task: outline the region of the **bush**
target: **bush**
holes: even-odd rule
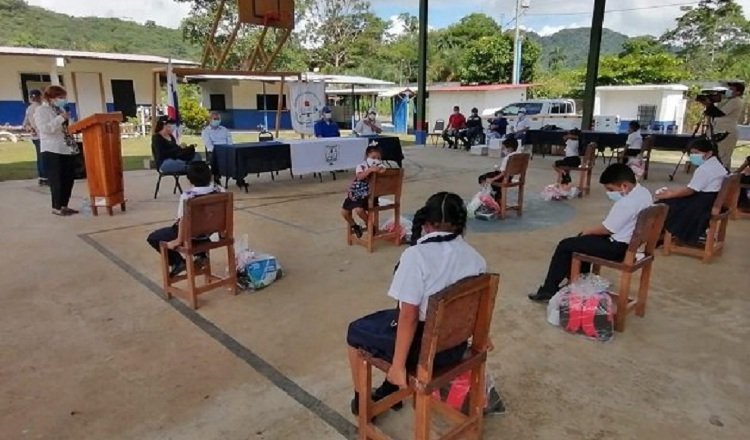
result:
[[[192,133],[199,133],[207,123],[209,113],[207,109],[203,108],[199,102],[193,99],[186,99],[185,101],[179,103],[180,109],[180,114],[184,127]]]

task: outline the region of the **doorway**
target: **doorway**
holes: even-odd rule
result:
[[[122,112],[124,117],[135,117],[137,114],[137,106],[135,98],[133,80],[115,80],[114,78],[111,82],[114,112]]]

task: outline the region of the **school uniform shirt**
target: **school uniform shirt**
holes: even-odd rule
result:
[[[194,187],[188,190],[183,192],[180,197],[178,206],[177,215],[178,220],[182,218],[184,213],[184,207],[185,201],[189,200],[195,197],[200,196],[216,193],[224,192],[224,188],[220,186],[212,184],[206,187]]]
[[[568,139],[566,142],[565,153],[565,157],[577,157],[580,155],[579,152],[579,142],[578,140]]]
[[[230,131],[226,127],[222,126],[216,127],[216,128],[208,126],[202,131],[202,139],[206,149],[209,152],[213,152],[215,145],[232,145],[232,139]]]
[[[65,138],[65,130],[64,125],[66,121],[64,117],[58,114],[47,102],[38,107],[34,113],[34,119],[39,136],[40,142],[40,151],[45,152],[50,152],[63,155],[72,155],[73,151],[67,144]]]
[[[608,215],[603,222],[603,226],[611,233],[611,238],[615,241],[623,243],[629,243],[635,228],[639,213],[653,204],[653,199],[649,190],[638,183],[630,193],[614,203]]]
[[[692,178],[687,186],[697,192],[719,192],[724,178],[728,173],[716,156],[713,156],[697,168],[694,173]]]
[[[440,232],[434,232],[421,237],[418,244],[407,249],[402,254],[388,293],[389,296],[401,302],[415,306],[419,306],[419,320],[423,322],[426,318],[427,307],[430,296],[465,278],[478,275],[486,272],[487,266],[485,259],[460,236],[451,241],[436,243],[429,243],[423,244],[426,239],[450,234]]]
[[[26,130],[30,132],[32,140],[38,140],[39,136],[34,116],[35,112],[42,104],[36,102],[32,102],[27,108],[25,113],[25,117],[22,125]]]
[[[638,131],[629,134],[626,141],[626,145],[628,149],[641,150],[643,141],[642,134]]]

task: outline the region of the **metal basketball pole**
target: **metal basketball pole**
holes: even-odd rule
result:
[[[428,127],[425,126],[426,116],[427,73],[428,13],[428,0],[420,0],[419,7],[419,30],[418,39],[419,43],[418,52],[419,61],[418,76],[417,113],[415,132],[416,144],[421,145],[426,144],[426,140]]]

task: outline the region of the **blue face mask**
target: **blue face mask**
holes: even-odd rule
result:
[[[220,126],[221,124],[221,120],[216,120],[214,119],[210,121],[210,126],[214,128],[216,128]]]
[[[68,103],[67,99],[65,98],[56,98],[54,101],[54,105],[59,108],[61,108],[65,107]]]
[[[614,202],[616,202],[622,199],[623,195],[618,191],[607,191],[607,195],[608,199]]]
[[[690,162],[695,166],[700,166],[705,163],[705,159],[703,158],[703,154],[697,153],[692,153],[694,154],[690,154]]]

